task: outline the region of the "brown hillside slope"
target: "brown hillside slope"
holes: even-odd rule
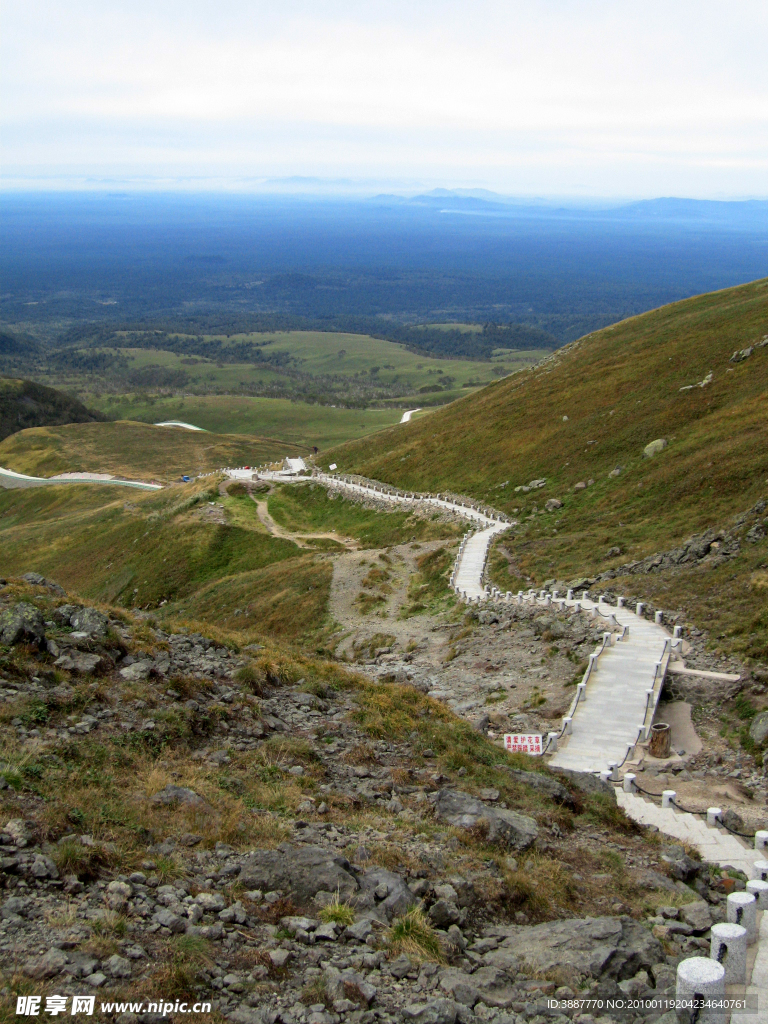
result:
[[[768,494],[768,344],[759,347],[768,332],[768,279],[701,296],[641,315],[576,341],[533,369],[513,375],[426,418],[335,449],[323,461],[336,461],[341,471],[356,472],[406,487],[434,491],[447,489],[470,494],[517,516],[521,524],[506,544],[514,570],[499,581],[511,585],[592,575],[676,546],[685,539],[712,526],[723,526]],[[747,634],[768,629],[768,621],[747,627],[722,619],[765,608],[766,540],[743,546],[739,559],[682,585],[680,576],[659,591],[661,576],[644,577],[641,592],[698,612],[704,622],[714,615],[724,633],[740,627]],[[669,442],[665,450],[651,458],[643,457],[644,446],[660,437]],[[525,493],[514,488],[545,477],[546,486]],[[559,498],[564,506],[551,514],[543,510],[548,498]],[[749,358],[731,362],[734,351],[755,346]],[[752,648],[755,656],[768,657],[761,642]],[[573,487],[593,479],[594,483],[582,490]]]
[[[197,432],[127,421],[102,423],[71,424],[58,427],[42,427],[21,431],[0,442],[0,466],[31,475],[48,477],[64,472],[104,472],[133,479],[150,477],[162,481],[178,479],[179,475],[206,473],[226,466],[257,465],[264,461],[281,459],[285,456],[305,454],[306,450],[291,443],[267,438]]]

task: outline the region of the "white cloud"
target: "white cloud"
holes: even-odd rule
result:
[[[509,2],[425,0],[421,3],[274,3],[215,0],[109,2],[29,0],[5,10],[2,46],[3,161],[8,175],[118,174],[222,176],[308,174],[421,179],[433,183],[482,184],[508,191],[568,191],[610,194],[766,194],[768,177],[768,63],[764,58],[768,8],[763,2],[645,2]]]

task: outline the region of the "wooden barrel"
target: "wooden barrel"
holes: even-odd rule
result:
[[[657,723],[652,726],[649,749],[650,755],[657,758],[666,758],[670,756],[671,744],[671,733],[670,726],[665,723]]]

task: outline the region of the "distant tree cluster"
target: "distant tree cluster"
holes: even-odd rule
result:
[[[107,417],[89,409],[76,399],[56,390],[31,381],[0,378],[0,441],[15,432],[32,427],[102,421]]]

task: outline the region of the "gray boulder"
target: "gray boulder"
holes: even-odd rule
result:
[[[72,614],[70,619],[70,623],[75,630],[86,633],[92,636],[102,637],[106,634],[108,626],[108,621],[107,617],[96,609],[91,607],[88,607],[79,609]]]
[[[756,744],[761,745],[768,741],[768,710],[755,716],[750,726],[749,733],[750,737]]]
[[[45,628],[43,617],[37,608],[26,602],[18,602],[0,614],[0,643],[10,646],[24,640],[35,642],[39,644],[44,640]]]
[[[257,850],[246,858],[241,870],[240,877],[244,890],[280,891],[291,894],[299,901],[308,901],[321,891],[334,893],[338,890],[341,901],[354,897],[359,892],[359,885],[346,859],[317,846],[296,847],[284,842],[275,850]]]
[[[51,948],[44,955],[28,959],[23,965],[23,973],[29,977],[38,980],[44,980],[55,977],[69,961],[67,954],[57,948]]]
[[[649,971],[653,965],[663,961],[664,953],[660,943],[644,926],[628,917],[602,917],[554,921],[534,926],[502,926],[490,930],[498,937],[505,936],[501,946],[484,957],[485,962],[505,969],[505,955],[512,954],[527,966],[525,973],[547,976],[546,972],[557,971],[564,982],[576,987],[584,977],[600,980],[622,981],[633,977],[641,970]]]
[[[598,777],[586,772],[582,772],[571,769],[558,768],[557,773],[566,777],[575,787],[586,795],[601,795],[609,798],[613,803],[617,803],[614,786],[609,783],[604,782]]]
[[[488,965],[479,967],[471,976],[457,969],[448,969],[440,976],[439,988],[458,1003],[472,1007],[479,1001],[488,1006],[507,1008],[520,999],[520,994],[512,989],[507,973],[495,966]]]
[[[107,661],[100,655],[74,650],[68,650],[54,661],[55,667],[82,675],[98,675],[108,667]]]
[[[548,796],[556,802],[571,809],[575,809],[575,802],[571,794],[566,787],[550,776],[540,772],[511,769],[506,769],[513,779]]]
[[[381,867],[374,867],[359,878],[360,891],[355,900],[356,907],[363,910],[373,909],[377,918],[389,922],[394,918],[404,915],[416,902],[414,895],[401,877]],[[380,898],[385,889],[387,896]]]
[[[129,682],[136,682],[141,681],[147,678],[154,667],[154,661],[145,659],[136,662],[121,669],[119,674],[125,680]]]
[[[457,1004],[451,999],[438,998],[429,1000],[423,1003],[413,1003],[406,1005],[402,1012],[403,1019],[414,1024],[455,1024],[457,1013]]]
[[[662,439],[657,439],[647,444],[643,450],[643,454],[645,458],[651,458],[665,449],[668,443],[666,439],[660,438]]]
[[[205,799],[191,789],[169,784],[164,789],[153,795],[152,802],[160,805],[171,806],[179,804],[184,804],[202,810],[211,810],[210,806]]]
[[[680,911],[680,916],[684,922],[692,928],[695,935],[702,935],[711,928],[712,920],[709,904],[705,901],[701,900],[683,906]]]
[[[500,841],[512,849],[522,851],[532,846],[538,835],[538,826],[532,818],[513,811],[488,805],[464,792],[457,790],[446,788],[440,791],[435,806],[435,813],[439,819],[459,828],[484,830],[489,842]]]

